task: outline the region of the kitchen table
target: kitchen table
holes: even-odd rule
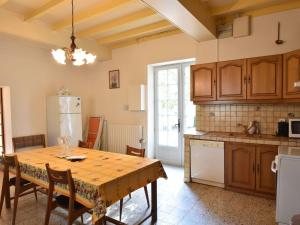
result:
[[[153,223],[157,220],[157,178],[168,178],[161,163],[159,160],[144,158],[83,148],[72,148],[71,155],[83,155],[87,158],[81,161],[73,162],[57,157],[61,151],[61,147],[55,147],[37,149],[16,153],[20,164],[22,178],[32,182],[42,187],[48,188],[48,179],[45,164],[49,163],[51,168],[58,170],[64,170],[71,169],[72,175],[74,180],[76,191],[76,200],[87,207],[92,209],[92,220],[94,224],[100,224],[106,213],[106,208],[132,192],[146,185],[151,183],[151,187],[152,195],[151,214],[144,219],[152,218]],[[55,192],[68,196],[69,193],[67,187],[61,186],[55,186]]]

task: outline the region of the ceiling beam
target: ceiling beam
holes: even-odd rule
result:
[[[26,21],[39,17],[43,15],[52,9],[58,6],[62,3],[66,1],[67,0],[52,0],[50,1],[49,1],[40,7],[36,9],[32,10],[34,11],[29,12],[24,16],[24,20]]]
[[[182,33],[182,31],[176,28],[176,29],[168,31],[160,32],[155,34],[149,35],[139,38],[135,38],[131,40],[125,41],[123,41],[119,43],[113,44],[109,46],[111,49],[120,48],[144,42],[157,39],[164,37],[172,36],[173,35]]]
[[[101,5],[94,6],[88,9],[75,14],[74,19],[74,23],[78,23],[92,18],[96,16],[99,16],[104,14],[119,7],[123,6],[133,1],[131,0],[111,0],[109,1],[108,1],[104,4],[99,4]],[[66,18],[51,25],[52,29],[54,30],[58,30],[67,27],[71,25],[71,18]]]
[[[136,28],[126,31],[112,35],[98,39],[97,42],[99,44],[107,44],[134,37],[141,35],[144,35],[153,32],[161,30],[172,27],[173,25],[167,21],[162,21],[154,23],[151,24]]]
[[[141,0],[155,10],[172,23],[178,28],[198,41],[202,41],[214,39],[216,38],[216,31],[215,20],[209,11],[208,4],[202,1],[198,0],[163,0]]]
[[[243,10],[248,10],[276,4],[277,3],[273,1],[275,0],[239,0],[231,4],[228,4],[224,6],[213,8],[211,10],[212,15],[216,16],[226,14],[237,12]]]
[[[0,0],[0,7],[9,1],[7,0]]]
[[[300,8],[300,1],[291,1],[287,2],[283,2],[283,3],[270,6],[258,9],[247,11],[243,13],[242,14],[242,15],[259,16],[275,13],[285,11],[294,9],[299,8]]]
[[[93,27],[77,32],[77,36],[81,38],[91,36],[91,35],[107,31],[113,29],[113,28],[128,24],[134,22],[138,20],[144,19],[148,17],[156,15],[156,14],[157,13],[150,9],[146,9],[139,11],[122,17],[102,24],[97,25]]]

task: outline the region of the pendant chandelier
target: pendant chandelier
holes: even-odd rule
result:
[[[66,60],[67,60],[71,61],[73,65],[78,66],[80,66],[86,64],[91,64],[95,62],[96,56],[83,50],[83,49],[77,47],[75,43],[75,39],[76,39],[74,32],[74,5],[73,0],[72,1],[72,28],[71,43],[70,48],[66,47],[61,48],[56,50],[52,50],[52,55],[55,60],[59,63],[62,64],[66,64]]]

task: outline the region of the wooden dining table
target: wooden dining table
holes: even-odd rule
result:
[[[92,220],[93,224],[102,224],[106,214],[106,208],[124,197],[130,193],[146,185],[151,183],[151,211],[149,215],[145,217],[142,222],[151,217],[153,222],[157,222],[157,179],[162,178],[167,178],[164,168],[159,160],[138,157],[104,151],[76,147],[71,149],[71,155],[83,155],[87,158],[85,160],[73,162],[66,159],[58,157],[62,151],[61,147],[56,146],[15,153],[17,154],[21,170],[21,177],[44,188],[48,188],[48,179],[45,164],[49,163],[50,167],[56,170],[64,170],[71,169],[73,179],[75,184],[76,192],[76,200],[88,208],[92,209]],[[55,186],[55,192],[68,196],[68,188],[64,186]]]

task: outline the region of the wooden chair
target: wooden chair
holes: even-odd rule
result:
[[[73,221],[76,220],[80,215],[82,224],[83,222],[83,214],[90,210],[78,202],[75,201],[75,187],[71,172],[70,170],[63,171],[59,171],[51,169],[47,163],[46,166],[48,177],[49,184],[48,195],[48,201],[46,214],[45,219],[45,225],[49,224],[50,215],[52,210],[58,207],[62,208],[68,211],[68,220],[67,224],[72,225]],[[59,195],[53,198],[54,184],[68,185],[69,191],[69,197],[61,195]]]
[[[14,200],[13,214],[12,225],[15,225],[16,216],[18,201],[19,197],[21,197],[28,194],[34,193],[35,195],[36,201],[37,199],[37,192],[36,185],[28,181],[21,178],[21,175],[19,163],[16,155],[5,155],[3,156],[4,168],[4,174],[3,179],[1,196],[0,205],[0,216],[5,198],[6,203],[6,207],[9,208],[11,207],[10,202],[13,198]],[[9,167],[15,168],[16,172],[16,176],[10,178],[9,171]],[[15,186],[15,193],[14,197],[10,197],[10,188],[11,186]],[[32,189],[34,190],[29,190]]]
[[[46,146],[45,140],[45,136],[44,134],[40,134],[38,135],[34,135],[18,137],[14,137],[12,138],[14,150],[15,151],[18,149],[24,148],[28,147],[41,146],[45,148]]]
[[[126,148],[127,148],[126,153],[128,155],[140,157],[145,157],[145,149],[140,149],[131,147],[127,145]],[[147,202],[147,203],[149,209],[150,205],[149,199],[147,186],[144,186],[144,190]],[[123,201],[123,197],[120,201],[120,208],[119,219],[121,222],[122,215]],[[129,195],[130,199],[131,197],[131,192]]]
[[[87,142],[79,141],[78,143],[78,147],[85,148],[93,148],[93,143],[91,142]]]
[[[291,225],[300,225],[300,214],[296,214],[298,215],[294,215],[291,220]]]

